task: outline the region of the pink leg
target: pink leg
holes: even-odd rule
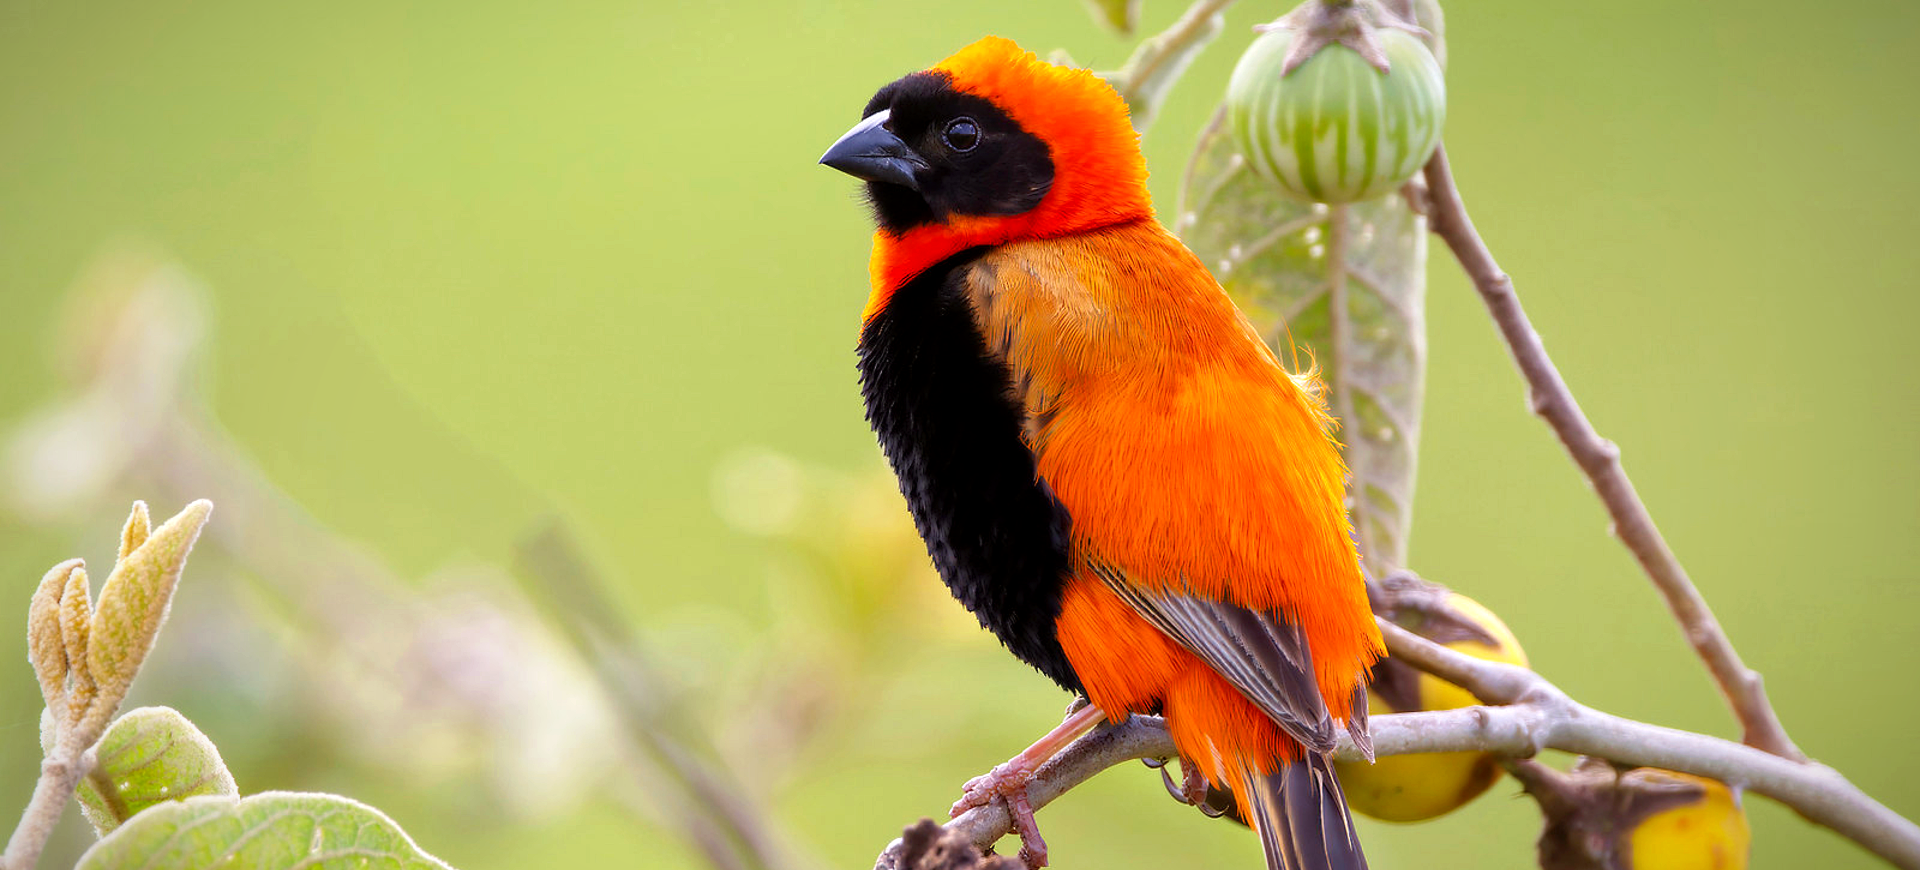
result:
[[[1046,845],[1037,828],[1027,791],[1030,780],[1040,767],[1071,743],[1097,726],[1105,718],[1098,708],[1090,704],[1068,716],[1060,725],[1018,755],[984,775],[971,780],[965,785],[962,798],[952,806],[951,815],[956,817],[970,809],[987,805],[997,798],[1004,800],[1022,842],[1021,859],[1034,870],[1047,864]]]

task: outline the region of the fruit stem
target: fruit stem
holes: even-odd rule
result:
[[[1282,76],[1290,73],[1329,45],[1340,44],[1354,51],[1383,75],[1389,71],[1390,65],[1375,33],[1377,28],[1388,27],[1407,31],[1430,41],[1433,36],[1424,29],[1400,19],[1375,0],[1321,0],[1304,4],[1272,22],[1255,26],[1256,31],[1292,30],[1300,34],[1289,48],[1282,65]]]

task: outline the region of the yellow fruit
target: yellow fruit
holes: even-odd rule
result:
[[[1545,821],[1537,846],[1540,866],[1560,870],[1746,870],[1752,836],[1737,794],[1718,781],[1657,768],[1622,768],[1602,759],[1584,756],[1565,773],[1534,761],[1519,762],[1512,770],[1524,788],[1540,805]]]
[[[1336,762],[1335,767],[1352,810],[1384,821],[1407,822],[1427,820],[1457,809],[1487,790],[1500,775],[1501,769],[1491,754],[1482,752],[1453,752],[1380,757],[1372,766],[1364,762]],[[1395,609],[1386,616],[1414,631],[1471,657],[1526,666],[1525,653],[1508,627],[1487,608],[1459,593],[1444,592],[1437,607]],[[1369,714],[1454,709],[1479,703],[1466,690],[1388,659],[1376,667],[1368,696]]]
[[[1632,870],[1746,870],[1752,834],[1739,799],[1728,787],[1717,781],[1670,771],[1645,768],[1631,772],[1622,779],[1642,774],[1650,779],[1666,779],[1697,786],[1703,791],[1694,801],[1654,812],[1631,829],[1626,839],[1627,866]]]

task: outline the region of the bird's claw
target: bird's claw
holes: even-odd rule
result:
[[[1165,766],[1160,767],[1160,772],[1167,791],[1176,801],[1189,806],[1202,806],[1207,796],[1207,781],[1195,768],[1188,766],[1183,759],[1180,764],[1183,779],[1177,785]]]
[[[1179,760],[1182,775],[1180,783],[1176,784],[1166,766],[1168,759],[1143,759],[1148,767],[1159,771],[1169,795],[1179,803],[1197,808],[1210,818],[1217,818],[1226,814],[1226,810],[1214,806],[1208,801],[1210,788],[1208,781],[1196,766],[1188,764],[1183,758]]]
[[[1047,865],[1047,847],[1037,827],[1028,793],[1028,787],[1035,771],[1019,757],[994,767],[989,773],[968,781],[963,788],[963,796],[951,808],[950,815],[956,817],[972,809],[985,806],[997,800],[1003,801],[1022,844],[1019,857],[1030,870],[1037,870]]]

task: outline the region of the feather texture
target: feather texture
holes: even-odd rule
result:
[[[878,217],[861,362],[868,411],[943,578],[1009,647],[1065,686],[1081,688],[1109,720],[1148,710],[1164,713],[1180,755],[1234,796],[1265,844],[1270,868],[1361,870],[1366,866],[1327,758],[1340,722],[1366,747],[1365,675],[1384,650],[1365,592],[1345,507],[1345,472],[1315,377],[1287,372],[1201,263],[1154,219],[1141,154],[1122,99],[1096,75],[1043,62],[1009,41],[989,37],[876,93],[866,112],[889,111],[879,151],[834,158],[865,173]],[[1042,176],[1049,180],[1037,202],[1020,211],[995,191],[1035,191]],[[947,130],[974,130],[956,143]]]

